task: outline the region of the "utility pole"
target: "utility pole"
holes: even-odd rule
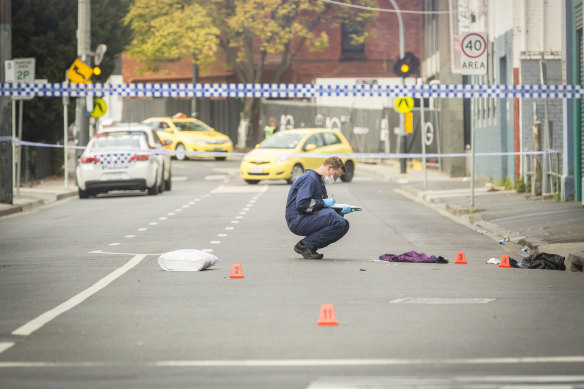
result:
[[[399,28],[400,50],[400,59],[403,59],[405,55],[405,49],[404,30],[402,17],[401,12],[395,0],[389,0],[392,4],[396,12],[398,19]],[[400,133],[399,137],[400,153],[405,154],[407,150],[407,138],[405,134],[405,114],[400,113]],[[402,157],[400,160],[400,173],[407,173],[407,158]],[[401,81],[402,85],[404,85],[405,81],[403,77]]]
[[[11,0],[0,0],[0,82],[5,83],[5,61],[12,59],[11,43],[12,39],[11,12]],[[0,202],[13,204],[13,188],[12,183],[13,179],[12,168],[13,160],[12,145],[11,141],[4,141],[0,140]],[[12,119],[11,108],[12,100],[11,96],[0,96],[0,138],[5,137],[12,138]]]
[[[92,66],[89,62],[91,50],[90,51],[91,39],[91,7],[90,0],[78,0],[78,18],[77,41],[77,54],[79,59],[88,66]],[[78,97],[76,101],[76,123],[80,146],[86,146],[89,141],[89,123],[86,106],[86,97]],[[77,154],[81,154],[81,150],[79,150]]]

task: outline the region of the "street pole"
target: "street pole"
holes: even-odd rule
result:
[[[91,33],[91,7],[90,0],[78,0],[78,8],[77,53],[80,60],[89,66],[90,51]],[[83,96],[76,99],[76,124],[79,137],[79,145],[86,146],[89,141],[89,121],[87,116],[86,101],[86,97]],[[80,150],[77,154],[81,154]]]
[[[13,204],[13,179],[14,175],[13,170],[13,146],[11,141],[0,141],[0,203]],[[0,82],[5,82],[5,61],[12,59],[12,47],[11,4],[12,0],[0,0]],[[10,137],[12,132],[12,125],[13,121],[11,113],[11,106],[14,107],[14,103],[10,96],[0,96],[0,137]]]
[[[425,189],[429,188],[428,187],[427,174],[426,147],[425,130],[425,116],[424,99],[423,97],[419,99],[421,103],[420,106],[421,121],[420,132],[422,144],[423,163],[424,175]],[[423,78],[418,78],[418,85],[423,85]]]
[[[403,156],[407,150],[407,139],[405,133],[405,114],[400,113],[400,134],[399,136],[400,152],[402,156],[400,159],[400,173],[407,173],[407,159]],[[404,30],[402,16],[399,8],[395,0],[389,0],[396,11],[396,14],[398,18],[399,31],[400,49],[400,59],[403,59],[405,55],[405,51]],[[404,85],[406,83],[403,77],[400,84]]]
[[[63,105],[64,125],[64,143],[63,141],[64,147],[64,187],[67,188],[68,186],[68,174],[69,176],[68,167],[68,112],[69,96],[62,96]],[[67,70],[65,76],[64,86],[68,86],[68,81]]]

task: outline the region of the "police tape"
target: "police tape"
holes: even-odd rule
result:
[[[337,153],[333,154],[329,153],[290,153],[278,155],[281,160],[293,157],[326,158],[334,155],[344,159],[349,158],[359,160],[384,159],[412,159],[416,158],[423,159],[462,157],[471,157],[470,153],[404,153]],[[176,156],[199,157],[241,157],[252,156],[248,153],[236,152],[215,152],[193,151],[180,151],[164,149],[128,149],[116,148],[114,149],[97,149],[96,152],[156,154]],[[532,156],[554,154],[559,154],[560,152],[556,150],[545,150],[543,151],[501,152],[476,152],[474,156],[481,157],[504,156]],[[0,142],[12,142],[13,145],[20,146],[45,147],[56,148],[64,148],[64,145],[22,141],[6,136],[0,138]],[[71,149],[85,150],[85,146],[67,146]],[[255,159],[262,159],[260,157],[254,158]]]
[[[236,97],[299,98],[328,97],[402,97],[406,96],[416,98],[522,98],[577,99],[584,98],[584,85],[460,85],[452,84],[412,85],[390,85],[368,84],[343,85],[291,84],[195,84],[179,83],[157,84],[140,83],[122,84],[17,83],[1,83],[0,88],[0,96],[24,97],[97,96],[148,97]]]

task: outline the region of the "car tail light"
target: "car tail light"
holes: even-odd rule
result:
[[[94,157],[82,157],[81,159],[81,163],[98,163],[99,161],[99,159]]]
[[[146,154],[142,154],[140,155],[134,155],[130,157],[130,161],[148,161],[150,156]]]

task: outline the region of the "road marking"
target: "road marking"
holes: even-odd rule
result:
[[[118,246],[122,243],[116,242],[114,243],[110,243],[109,246]]]
[[[151,222],[148,224],[153,226],[159,224],[156,222]]]
[[[234,227],[225,227],[225,230],[234,230]]]
[[[244,210],[242,211],[248,211],[251,209],[247,207],[246,207],[242,209]]]
[[[112,272],[85,290],[79,293],[63,303],[52,309],[40,315],[12,332],[12,335],[20,335],[27,336],[39,329],[52,320],[80,304],[87,299],[107,286],[115,280],[140,263],[148,254],[138,254],[133,257],[125,264]]]
[[[126,235],[125,238],[134,238],[137,236],[135,235]]]
[[[166,215],[169,216],[173,216],[176,214],[174,212],[170,212]]]
[[[222,237],[226,237],[229,235],[227,234],[221,233],[216,236]]]
[[[396,299],[389,302],[395,304],[483,304],[492,302],[497,300],[494,298],[404,298],[400,299]]]
[[[183,210],[179,208],[180,209],[175,209],[175,212],[182,212]]]
[[[387,366],[420,365],[461,365],[484,364],[503,364],[514,363],[521,364],[544,363],[584,363],[584,356],[557,356],[555,357],[513,357],[491,358],[463,358],[441,359],[291,359],[269,360],[172,360],[141,363],[124,363],[116,361],[104,362],[34,362],[8,361],[0,362],[0,368],[53,367],[95,367],[128,365],[135,366],[168,367],[304,367],[327,366]],[[582,381],[584,376],[567,375],[565,376],[553,376],[560,380]],[[551,376],[538,377],[530,376],[536,380],[540,378],[544,380]],[[502,376],[488,377],[494,380]]]
[[[191,206],[187,204],[186,205],[182,205],[182,208],[188,208]]]
[[[193,201],[191,201],[187,204],[192,205],[194,205],[195,202]]]
[[[218,194],[249,193],[256,193],[261,192],[261,193],[265,192],[268,188],[267,186],[261,187],[257,187],[246,185],[248,186],[221,186],[210,192],[214,194]]]
[[[208,243],[213,244],[219,244],[222,242],[218,241],[211,241]]]
[[[243,219],[243,216],[237,215],[239,216],[235,216],[236,219]]]
[[[0,342],[0,353],[1,353],[5,351],[11,347],[16,343],[13,342]]]
[[[142,231],[147,231],[147,228],[140,228],[136,231],[144,232]]]
[[[245,211],[240,211],[239,214],[241,215],[245,215],[248,213]]]
[[[204,249],[201,251],[205,252],[210,253],[214,251],[213,249]]]
[[[187,180],[187,176],[173,176],[172,178],[171,176],[171,181],[174,182],[180,182],[185,181]]]
[[[224,180],[226,176],[227,175],[209,175],[204,177],[204,180]]]
[[[236,220],[234,220],[230,222],[233,224],[237,224],[240,222]]]
[[[159,220],[162,221],[167,220],[167,217],[159,217],[158,221]]]

